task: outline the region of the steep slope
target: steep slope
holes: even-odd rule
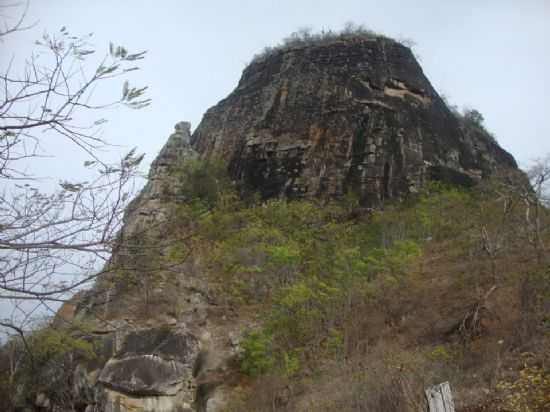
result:
[[[266,198],[283,195],[291,198],[323,195],[338,196],[350,189],[358,191],[364,204],[377,205],[386,198],[399,196],[418,190],[429,177],[450,179],[467,183],[487,175],[498,166],[516,168],[515,160],[484,132],[472,138],[462,130],[458,118],[451,113],[425,76],[410,49],[397,42],[384,38],[360,38],[285,48],[256,59],[245,70],[237,88],[226,98],[208,110],[192,137],[193,145],[202,156],[223,158],[228,164],[231,175],[249,190],[258,191]]]

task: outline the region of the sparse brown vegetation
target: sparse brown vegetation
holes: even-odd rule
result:
[[[548,309],[542,304],[549,290],[546,272],[539,259],[547,259],[544,239],[548,238],[550,216],[545,208],[536,208],[525,177],[502,174],[470,191],[436,184],[403,202],[395,202],[367,216],[355,216],[353,198],[320,206],[312,201],[270,201],[260,206],[244,204],[234,196],[223,196],[227,201],[199,214],[191,209],[180,209],[180,220],[190,223],[189,213],[196,218],[193,222],[195,247],[211,257],[210,277],[212,295],[227,305],[263,307],[261,327],[251,329],[242,342],[241,372],[252,378],[242,396],[231,410],[284,411],[322,410],[361,411],[392,411],[417,410],[423,401],[423,387],[449,379],[461,409],[489,398],[508,365],[513,365],[518,352],[527,346],[541,356],[545,348],[544,321]]]
[[[387,37],[368,28],[361,24],[356,24],[352,22],[347,22],[342,30],[322,30],[318,32],[314,32],[310,27],[303,27],[287,36],[278,45],[267,47],[253,57],[253,62],[261,60],[275,53],[301,47],[313,45],[325,45],[340,41],[363,39],[367,39],[374,40]],[[408,47],[412,47],[415,43],[409,40],[403,40],[400,42]]]
[[[202,266],[202,276],[209,276],[209,296],[218,305],[245,313],[247,307],[255,308],[246,316],[251,326],[241,341],[236,370],[242,377],[240,396],[228,410],[287,411],[321,410],[360,411],[416,411],[422,404],[424,386],[450,380],[459,408],[478,404],[496,394],[496,383],[509,376],[518,353],[529,349],[541,362],[548,343],[546,298],[550,289],[545,261],[550,216],[546,208],[537,206],[521,186],[513,185],[505,175],[494,180],[470,190],[434,184],[403,202],[386,203],[384,209],[365,214],[356,214],[357,201],[352,196],[331,202],[273,200],[260,204],[241,201],[231,185],[210,184],[187,194],[184,201],[175,199],[170,213],[171,229],[160,238],[160,233],[137,231],[139,239],[129,238],[127,264],[139,270],[123,272],[110,280],[119,289],[129,288],[128,296],[137,297],[131,305],[135,318],[153,318],[177,309],[179,283],[191,272],[180,270],[191,254],[209,263]],[[207,165],[179,171],[184,174],[201,171],[201,176],[210,176]],[[176,293],[168,294],[158,287],[161,283]],[[150,250],[158,251],[153,259],[147,257]]]

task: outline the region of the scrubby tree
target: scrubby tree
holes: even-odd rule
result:
[[[122,221],[123,212],[133,193],[134,177],[142,157],[132,150],[114,165],[105,161],[102,152],[109,144],[98,136],[106,119],[102,118],[103,109],[119,105],[139,110],[151,103],[145,96],[146,87],[133,87],[123,80],[119,98],[106,102],[100,102],[93,91],[104,86],[113,87],[113,79],[123,79],[128,73],[138,69],[135,63],[144,58],[145,52],[132,53],[123,47],[111,44],[102,57],[96,58],[99,52],[90,42],[91,34],[76,37],[63,26],[57,33],[44,35],[35,44],[36,49],[21,66],[12,60],[4,63],[0,77],[0,222],[0,301],[11,301],[12,307],[21,309],[23,322],[30,319],[31,307],[19,305],[23,301],[32,301],[34,307],[54,301],[64,301],[74,290],[100,275],[102,263],[108,260]],[[68,177],[60,182],[57,190],[45,192],[38,179],[28,172],[39,157],[56,155],[54,147],[64,144],[76,146],[90,157],[84,164],[92,178],[85,181],[75,181]],[[25,23],[26,8],[11,25],[7,20],[0,28],[0,48],[18,32],[30,28]],[[13,319],[2,319],[2,325],[20,333],[22,325],[16,325]],[[97,116],[90,123],[82,119]]]
[[[544,217],[548,215],[544,210],[549,206],[550,196],[550,154],[544,158],[537,160],[528,171],[528,175],[531,187],[523,187],[522,195],[526,208],[525,221],[530,233],[529,242],[536,251],[538,261],[540,262],[544,260],[546,253],[546,248],[544,240],[545,234],[549,229],[550,225],[544,222]]]
[[[483,115],[479,111],[475,109],[468,108],[464,110],[463,116],[465,120],[473,123],[479,126],[483,126],[484,119]]]

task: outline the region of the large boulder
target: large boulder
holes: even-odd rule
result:
[[[101,410],[112,411],[138,410],[156,412],[168,411],[172,412],[190,410],[194,401],[196,387],[193,374],[194,365],[200,350],[199,340],[184,330],[164,328],[154,328],[131,332],[126,335],[118,352],[106,363],[98,377],[98,382],[104,389],[99,397],[98,406]]]

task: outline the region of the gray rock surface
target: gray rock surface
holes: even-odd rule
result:
[[[193,390],[192,373],[194,362],[199,351],[199,342],[193,335],[173,329],[162,328],[160,329],[149,329],[129,333],[126,337],[122,347],[116,355],[107,362],[100,374],[99,381],[104,385],[114,390],[128,394],[139,396],[156,396],[165,395],[172,396],[181,391],[191,391],[189,398],[191,402],[194,395]]]
[[[410,49],[397,42],[383,38],[345,40],[281,50],[254,61],[245,69],[237,87],[230,95],[208,110],[192,137],[193,147],[204,157],[222,158],[227,162],[232,176],[248,190],[260,192],[264,198],[275,197],[338,196],[350,189],[357,190],[364,205],[377,205],[389,197],[398,197],[418,189],[430,178],[469,183],[492,172],[497,167],[516,168],[513,157],[499,147],[487,133],[466,133],[425,76]]]

